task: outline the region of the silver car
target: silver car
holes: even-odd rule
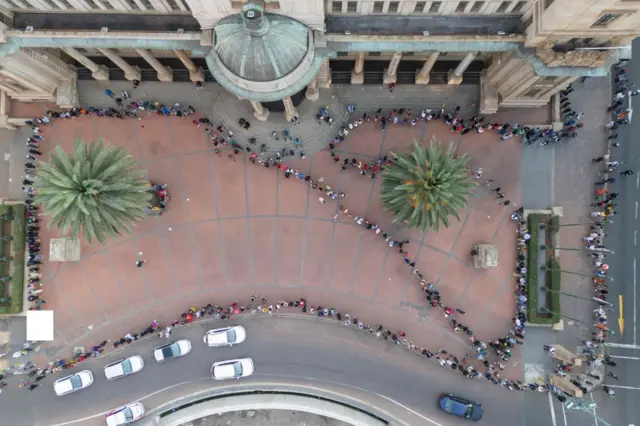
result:
[[[189,353],[192,347],[190,341],[185,339],[180,340],[163,345],[155,349],[153,353],[154,357],[157,362],[162,362],[171,359],[183,356]]]
[[[246,338],[246,331],[244,327],[240,326],[233,326],[210,330],[204,335],[204,342],[210,347],[230,346],[244,342]]]
[[[254,365],[251,358],[244,358],[242,359],[236,359],[225,361],[217,362],[212,365],[211,370],[212,378],[216,380],[237,379],[252,375],[254,371]]]
[[[91,371],[87,370],[84,370],[57,380],[53,384],[55,393],[59,396],[65,395],[88,387],[92,384],[94,380]]]

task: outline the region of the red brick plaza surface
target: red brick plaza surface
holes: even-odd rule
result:
[[[248,160],[215,155],[202,128],[193,127],[191,120],[150,115],[142,120],[88,117],[57,122],[43,131],[45,151],[50,151],[58,144],[69,151],[75,139],[101,140],[127,149],[147,171],[152,183],[166,183],[172,197],[167,211],[161,217],[142,220],[132,234],[112,239],[104,246],[96,243],[82,248],[82,261],[75,263],[49,263],[45,257],[44,295],[55,314],[56,339],[52,347],[65,357],[72,346],[90,347],[98,342],[140,330],[155,319],[166,325],[192,306],[199,307],[209,303],[225,305],[237,300],[245,303],[254,292],[274,304],[278,300],[305,297],[312,304],[333,307],[367,322],[405,331],[412,342],[431,349],[447,348],[459,354],[467,350],[465,336],[452,334],[441,309],[428,307],[418,281],[400,255],[379,236],[358,226],[344,216],[335,224],[338,203],[329,199],[325,206],[318,201],[320,194],[297,179],[285,179],[283,173],[251,164]],[[428,280],[436,283],[445,304],[467,311],[459,320],[471,327],[482,340],[504,336],[514,315],[512,275],[515,253],[515,228],[509,216],[513,209],[498,205],[495,195],[482,187],[448,229],[425,233],[392,226],[392,215],[383,211],[379,197],[381,179],[372,180],[353,171],[343,174],[325,150],[306,160],[296,160],[293,166],[348,194],[342,203],[356,214],[378,224],[396,239],[409,239],[408,252]],[[459,135],[451,132],[441,121],[412,126],[392,125],[384,133],[373,123],[358,127],[339,148],[341,158],[372,158],[393,150],[408,149],[414,139],[425,145],[434,137],[472,156],[471,168],[484,167],[484,178],[494,179],[514,204],[519,205],[520,145],[516,140],[500,141],[495,133]],[[500,252],[499,267],[489,270],[474,269],[468,251],[474,243],[493,243]],[[50,237],[61,236],[57,229],[44,229],[43,246],[48,247]],[[143,252],[144,268],[135,268],[138,252]]]

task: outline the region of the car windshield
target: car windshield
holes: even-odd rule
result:
[[[128,406],[123,409],[122,413],[126,421],[131,421],[134,419],[134,415],[131,409]]]
[[[74,375],[69,378],[70,382],[73,389],[80,389],[82,386],[82,382],[81,378],[77,375]]]
[[[178,355],[179,354],[179,350],[178,345],[174,343],[168,346],[164,347],[161,351],[164,359],[170,358]]]
[[[234,375],[235,377],[239,377],[242,376],[243,371],[242,364],[241,362],[235,362],[233,365],[234,371]]]
[[[127,359],[121,363],[123,371],[124,374],[128,374],[132,373],[132,369],[131,362]]]
[[[463,416],[467,419],[471,418],[473,410],[473,405],[470,404],[469,406],[468,404],[465,412],[465,416]]]
[[[236,340],[236,334],[234,330],[232,329],[230,329],[226,331],[226,336],[228,344],[229,343],[234,343]]]

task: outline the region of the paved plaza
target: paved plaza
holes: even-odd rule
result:
[[[460,352],[468,348],[464,337],[450,333],[441,310],[429,309],[418,282],[395,249],[389,248],[381,237],[363,230],[345,216],[334,222],[338,202],[319,203],[320,194],[297,180],[284,178],[282,173],[251,164],[247,158],[229,159],[226,152],[216,157],[204,130],[193,125],[190,117],[184,119],[147,114],[142,120],[92,117],[57,122],[43,131],[46,151],[58,144],[70,150],[74,139],[99,140],[126,148],[139,161],[153,183],[166,183],[172,196],[168,209],[160,218],[149,218],[140,223],[132,234],[112,239],[104,247],[96,243],[82,248],[82,261],[75,263],[44,263],[47,307],[55,311],[56,340],[46,353],[61,353],[74,346],[89,347],[105,338],[111,339],[147,325],[154,318],[166,325],[189,307],[212,303],[227,304],[235,300],[245,301],[254,293],[271,301],[306,297],[313,304],[330,305],[370,323],[381,323],[390,328],[405,331],[412,341],[430,348],[445,347]],[[444,302],[467,312],[461,319],[485,339],[499,337],[510,327],[514,306],[511,278],[515,247],[515,231],[509,216],[513,209],[500,206],[486,187],[479,186],[465,211],[460,212],[461,222],[453,220],[450,227],[437,233],[412,231],[392,225],[392,215],[383,211],[378,195],[381,178],[373,180],[351,171],[343,174],[326,149],[305,160],[297,159],[289,164],[347,194],[342,203],[357,215],[363,216],[390,232],[395,239],[409,239],[408,252],[429,281],[437,283]],[[383,133],[375,123],[367,123],[352,131],[337,150],[339,157],[367,159],[409,148],[414,140],[426,145],[433,139],[456,145],[458,152],[471,155],[471,168],[484,167],[484,178],[494,179],[514,205],[519,205],[521,145],[516,140],[500,141],[495,132],[460,134],[451,132],[441,120],[411,125],[391,125]],[[493,243],[501,255],[498,269],[474,270],[468,251],[474,243]],[[50,238],[60,236],[57,230],[45,229],[42,242],[46,248]],[[146,263],[142,269],[135,266],[139,251]]]

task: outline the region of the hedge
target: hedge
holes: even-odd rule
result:
[[[547,251],[541,251],[538,247],[542,244],[539,240],[540,216],[532,213],[528,218],[529,233],[531,236],[529,244],[528,257],[527,298],[528,296],[528,321],[535,324],[554,324],[560,321],[560,294],[556,292],[560,291],[561,279],[560,264],[556,258],[551,258],[547,264],[549,271],[545,271],[539,270],[538,263],[538,257],[542,252],[545,256]],[[547,288],[554,291],[548,295],[541,292],[537,286],[538,273],[548,274],[548,278],[545,282]],[[544,306],[552,312],[552,314],[537,312],[537,301],[538,297],[543,297],[550,302]],[[552,216],[546,228],[552,234],[558,232],[559,216]]]
[[[538,238],[539,236],[539,217],[533,213],[528,216],[528,225],[530,237],[528,245],[527,256],[528,267],[527,270],[527,287],[528,309],[528,321],[534,323],[538,315],[537,310],[537,300],[538,296],[537,283],[538,266],[539,244]]]
[[[26,220],[25,216],[26,208],[22,203],[17,205],[0,205],[0,215],[7,214],[12,214],[16,217],[11,223],[11,234],[14,239],[10,242],[13,247],[13,258],[10,262],[12,266],[13,272],[12,279],[10,283],[11,287],[11,302],[8,304],[0,304],[0,314],[17,314],[22,312],[24,299],[25,248],[26,226]],[[9,268],[3,270],[5,276]],[[6,263],[3,265],[10,265]]]

